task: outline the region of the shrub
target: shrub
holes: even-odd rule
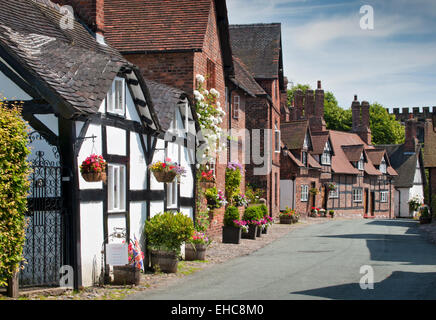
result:
[[[268,216],[268,209],[266,205],[265,204],[261,204],[259,207],[259,209],[260,209],[262,213],[262,217],[264,217]]]
[[[224,218],[224,225],[227,226],[234,226],[234,220],[239,220],[239,212],[237,208],[233,206],[229,206],[225,211]]]
[[[261,188],[257,188],[249,184],[247,184],[245,194],[247,198],[249,203],[254,204],[260,203],[260,199],[263,198],[264,192]]]
[[[263,218],[263,213],[259,206],[254,206],[246,208],[243,216],[243,220],[250,221],[259,220]]]
[[[28,139],[26,124],[21,118],[21,109],[17,106],[7,107],[4,102],[0,102],[0,249],[0,287],[6,285],[8,279],[17,271],[22,260],[22,254],[25,238],[25,218],[24,214],[27,210],[27,198],[30,184],[28,178],[30,171],[29,165],[27,161],[27,157],[30,152],[29,148],[27,147]]]
[[[194,232],[194,228],[192,220],[187,216],[180,212],[175,213],[171,212],[164,212],[154,216],[148,221],[146,221],[145,228],[145,235],[148,241],[149,249],[156,250],[175,251],[179,253],[182,243],[189,240]]]

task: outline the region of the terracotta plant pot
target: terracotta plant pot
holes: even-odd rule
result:
[[[90,182],[97,182],[101,181],[106,182],[107,178],[107,176],[106,172],[98,172],[96,173],[82,173],[82,176],[85,181]]]
[[[205,260],[206,254],[206,250],[207,246],[204,244],[197,244],[187,243],[185,246],[185,260],[188,261],[201,260]]]
[[[240,242],[241,237],[242,229],[238,227],[228,226],[223,226],[222,231],[223,229],[222,236],[222,242],[225,243],[239,244]]]
[[[249,231],[247,233],[243,233],[241,234],[241,238],[245,239],[256,240],[257,230],[258,226],[256,225],[249,225]]]
[[[169,183],[173,182],[177,174],[173,171],[153,171],[153,173],[157,181],[163,183]]]
[[[295,221],[294,220],[292,216],[280,216],[280,224],[291,224]]]
[[[125,265],[127,266],[114,266],[114,279],[112,283],[115,285],[139,285],[140,281],[140,270],[134,266],[130,265]]]
[[[168,273],[175,273],[177,272],[178,262],[178,257],[176,252],[169,251],[153,250],[151,252],[151,264],[152,268],[156,269],[156,265],[158,267],[160,271]]]

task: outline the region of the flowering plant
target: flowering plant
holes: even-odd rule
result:
[[[260,220],[262,229],[264,229],[268,227],[268,226],[273,224],[273,218],[269,216],[266,216]]]
[[[219,190],[215,187],[206,190],[205,194],[206,200],[207,198],[208,208],[210,209],[219,208],[226,205],[227,201],[224,195],[224,191]]]
[[[207,133],[207,145],[204,150],[203,158],[207,161],[211,156],[212,151],[221,151],[223,147],[225,147],[226,143],[219,145],[219,139],[223,132],[219,126],[222,122],[226,112],[222,109],[218,100],[220,96],[219,92],[213,88],[209,91],[203,87],[205,81],[205,77],[197,73],[196,79],[198,84],[197,90],[194,90],[195,105],[198,121],[205,138]]]
[[[170,158],[165,158],[164,162],[158,161],[153,163],[149,165],[149,169],[153,172],[173,172],[175,173],[177,177],[185,176],[186,172],[185,168],[181,166],[176,162],[172,162]]]
[[[201,181],[212,182],[216,181],[215,180],[215,177],[213,173],[213,170],[210,170],[206,172],[204,171],[201,172]]]
[[[423,204],[423,200],[421,196],[416,195],[408,201],[409,207],[411,211],[418,211],[419,207]]]
[[[309,216],[314,217],[318,216],[319,209],[315,207],[312,207],[311,210],[311,215]]]
[[[235,206],[240,207],[242,206],[247,207],[249,202],[245,195],[243,194],[239,194],[235,196],[234,195],[233,199]]]
[[[291,217],[296,214],[296,211],[293,209],[288,208],[290,207],[286,207],[286,210],[282,212],[280,212],[279,216],[284,216]]]
[[[212,242],[211,241],[204,232],[194,231],[191,237],[188,241],[189,243],[196,244],[203,244],[208,245]]]
[[[238,170],[242,171],[242,169],[243,169],[241,164],[235,161],[230,161],[229,163],[228,161],[227,169],[234,170],[232,171]]]
[[[233,222],[236,227],[240,227],[244,233],[248,233],[249,227],[249,225],[247,221],[241,220],[234,220]]]
[[[106,168],[106,162],[101,155],[92,154],[92,155],[86,158],[82,163],[80,167],[80,171],[82,174],[85,173],[96,173],[105,172]]]

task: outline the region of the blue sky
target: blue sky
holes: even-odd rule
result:
[[[359,100],[378,102],[389,108],[436,106],[436,0],[370,0],[366,1],[324,0],[227,0],[230,24],[261,23],[282,22],[282,40],[285,75],[294,83],[303,83],[316,87],[316,80],[321,80],[324,90],[332,91],[342,107],[349,108],[354,95],[358,94]],[[374,11],[374,30],[361,30],[360,25],[361,15],[360,8],[364,5],[371,5]]]

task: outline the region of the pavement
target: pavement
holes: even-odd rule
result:
[[[321,224],[316,224],[294,230],[283,237],[249,255],[236,258],[221,264],[194,273],[169,286],[128,296],[127,299],[192,300],[243,300],[247,299],[260,300],[315,299],[365,300],[370,299],[382,300],[387,299],[436,299],[436,246],[428,241],[424,233],[420,231],[418,222],[411,220],[334,220]],[[373,274],[373,289],[368,285]],[[369,287],[362,290],[360,282]]]

